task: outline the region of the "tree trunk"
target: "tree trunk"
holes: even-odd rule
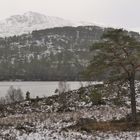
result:
[[[129,82],[130,86],[130,90],[131,104],[131,108],[132,118],[132,122],[135,123],[136,123],[137,119],[136,112],[136,98],[135,85],[135,76],[131,76],[130,81],[129,79],[130,84]]]

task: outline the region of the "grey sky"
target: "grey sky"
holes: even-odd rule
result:
[[[140,31],[140,0],[0,0],[0,19],[3,19],[11,15],[18,14],[22,14],[28,11],[30,11],[39,12],[49,16],[56,16],[68,19],[84,21],[87,21],[95,23],[101,23],[108,26],[113,26],[126,28],[138,31]]]

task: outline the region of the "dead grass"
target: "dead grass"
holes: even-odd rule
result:
[[[76,111],[78,112],[68,112],[61,114],[63,113],[46,113],[48,112],[40,113],[36,113],[24,114],[17,116],[14,115],[7,117],[0,118],[0,126],[16,126],[20,124],[29,123],[39,124],[37,123],[40,122],[44,122],[48,120],[51,122],[57,122],[61,120],[62,121],[69,121],[67,122],[71,121],[75,122],[79,120],[83,115],[83,113]]]
[[[109,131],[113,132],[120,131],[139,131],[140,129],[140,123],[135,124],[135,125],[131,122],[114,122],[109,121],[105,122],[94,122],[89,124],[78,126],[80,125],[71,126],[68,128],[73,129],[80,131],[85,131],[87,132],[100,131],[104,132]]]

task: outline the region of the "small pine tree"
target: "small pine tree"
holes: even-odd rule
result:
[[[30,92],[28,90],[26,93],[26,99],[27,101],[30,100]]]
[[[94,89],[91,91],[90,98],[90,99],[93,105],[98,105],[102,103],[102,94],[100,90],[98,89]]]

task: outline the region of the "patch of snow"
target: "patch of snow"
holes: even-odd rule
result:
[[[33,12],[28,12],[21,15],[14,15],[6,19],[0,21],[0,37],[11,36],[16,35],[20,35],[25,33],[29,33],[33,31],[34,30],[38,30],[42,29],[58,27],[71,26],[75,27],[80,26],[90,26],[90,25],[94,26],[96,24],[84,22],[80,22],[67,20],[57,17],[52,17],[44,15],[39,13]]]

